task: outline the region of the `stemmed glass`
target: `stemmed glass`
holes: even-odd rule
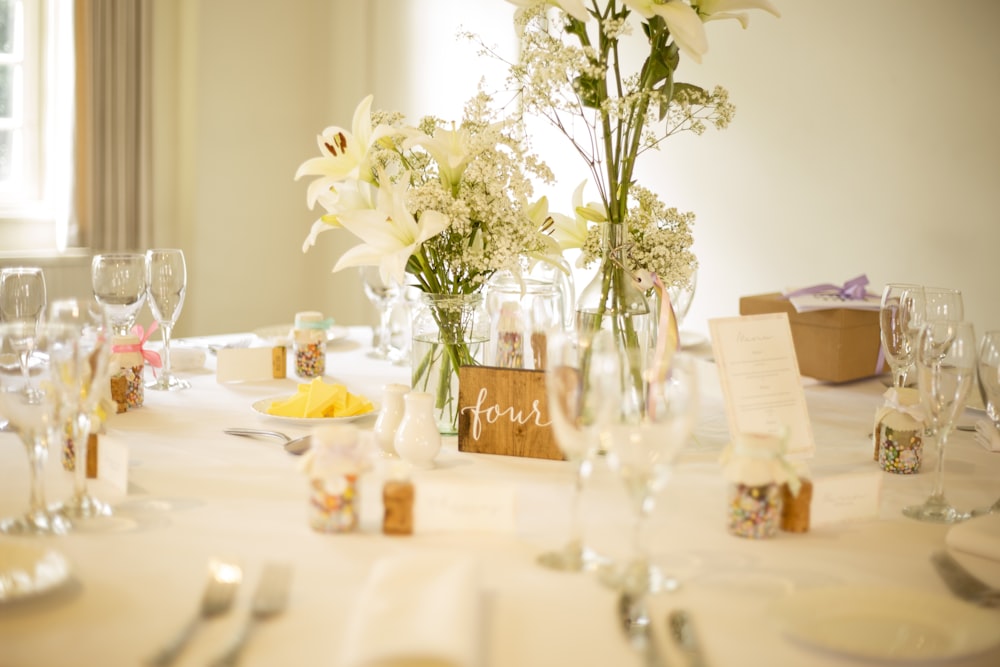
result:
[[[65,430],[73,447],[74,492],[71,498],[52,509],[66,516],[75,519],[112,515],[112,511],[109,505],[88,494],[86,469],[89,436],[93,432],[100,402],[108,387],[112,336],[105,307],[93,300],[64,299],[53,303],[49,311],[49,323],[64,324],[73,329],[74,337],[59,355],[50,358],[53,367],[52,378],[61,395],[64,417],[57,425],[65,424]]]
[[[176,390],[190,388],[190,383],[174,376],[171,370],[170,353],[170,339],[173,326],[182,309],[186,291],[186,266],[183,252],[178,249],[151,249],[146,252],[146,276],[148,300],[153,316],[162,332],[163,343],[162,366],[157,378],[148,387],[157,390]]]
[[[130,334],[136,318],[146,299],[146,272],[144,255],[136,253],[97,254],[92,261],[91,273],[92,287],[95,299],[107,309],[108,316],[115,335],[125,336]]]
[[[1000,429],[1000,330],[987,331],[980,344],[978,360],[978,386],[986,414],[995,428]],[[1000,498],[987,508],[973,510],[971,514],[975,516],[993,513],[1000,513]]]
[[[44,473],[50,439],[56,435],[54,426],[57,422],[57,411],[60,404],[59,396],[52,379],[52,364],[39,364],[37,371],[39,381],[32,400],[26,393],[27,379],[20,373],[0,372],[0,416],[7,421],[8,428],[16,432],[26,448],[29,465],[30,483],[29,508],[23,516],[0,521],[0,533],[26,535],[66,534],[71,526],[70,520],[48,509],[45,497]],[[70,343],[72,331],[63,325],[41,323],[37,325],[24,321],[0,323],[0,356],[8,357],[17,354],[24,338],[29,335],[33,338],[35,350],[51,359],[60,355]]]
[[[924,303],[919,295],[921,288],[917,285],[902,283],[888,283],[883,290],[880,309],[880,331],[882,348],[892,373],[893,386],[899,388],[905,386],[906,376],[913,364],[914,354],[910,323],[913,317],[915,305]]]
[[[24,390],[30,403],[41,399],[31,382],[29,364],[35,345],[35,328],[44,312],[47,300],[45,280],[42,269],[34,267],[13,267],[0,270],[0,322],[16,322],[26,324],[21,330],[22,337],[10,341],[18,362],[24,382]]]
[[[964,407],[974,376],[976,365],[976,340],[971,323],[936,320],[927,323],[921,331],[916,348],[917,377],[922,406],[928,419],[924,435],[936,440],[937,452],[934,487],[930,496],[923,504],[907,506],[903,510],[904,515],[918,520],[941,523],[955,523],[968,518],[968,514],[957,510],[945,500],[943,478],[945,446],[956,416]]]
[[[677,286],[670,286],[667,290],[674,313],[678,329],[680,330],[693,302],[697,284],[697,273],[696,271],[691,274],[688,284]]]
[[[548,411],[557,445],[576,471],[570,523],[570,539],[561,549],[540,554],[537,562],[548,568],[566,571],[578,571],[596,566],[600,558],[583,543],[579,509],[582,488],[592,470],[594,457],[599,447],[601,430],[611,418],[616,398],[615,379],[619,376],[617,355],[609,331],[599,331],[591,334],[553,330],[547,334],[547,366],[545,376]]]
[[[401,291],[401,286],[390,278],[386,279],[378,266],[361,266],[360,271],[366,296],[379,311],[379,323],[376,335],[378,340],[377,344],[367,355],[373,358],[395,360],[398,354],[391,345],[391,319],[394,302],[399,298]]]
[[[642,412],[616,411],[605,430],[608,461],[625,485],[634,515],[633,559],[624,565],[602,572],[604,583],[633,595],[638,595],[676,589],[678,582],[650,563],[642,538],[645,521],[654,509],[657,495],[665,487],[674,459],[687,442],[694,428],[698,407],[697,369],[693,357],[679,352],[674,354],[662,376],[647,379],[645,408]]]

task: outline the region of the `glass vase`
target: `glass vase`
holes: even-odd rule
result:
[[[457,433],[459,370],[462,365],[481,365],[490,329],[489,317],[481,294],[444,294],[422,293],[414,320],[411,353],[412,388],[416,391],[425,392],[433,396],[435,421],[441,434],[450,435]]]
[[[580,294],[577,305],[577,329],[582,332],[605,329],[612,333],[621,360],[622,410],[626,413],[641,414],[644,403],[644,374],[656,337],[655,304],[651,304],[637,285],[628,267],[626,252],[628,243],[626,226],[621,223],[606,223],[604,227],[604,257],[595,276]]]

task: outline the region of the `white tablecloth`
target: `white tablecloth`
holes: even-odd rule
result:
[[[363,480],[363,529],[348,535],[317,534],[307,525],[306,482],[298,461],[274,442],[224,435],[225,426],[271,427],[296,435],[308,431],[254,414],[249,405],[259,398],[293,392],[297,378],[224,385],[216,383],[210,355],[207,369],[182,374],[193,383],[191,390],[169,393],[147,391],[145,406],[112,418],[108,436],[127,442],[130,460],[128,496],[116,500],[120,519],[99,530],[49,538],[25,538],[60,550],[72,565],[72,580],[52,593],[0,605],[0,666],[137,665],[168,639],[195,612],[211,556],[229,556],[242,561],[246,580],[234,611],[201,627],[177,665],[203,665],[223,648],[247,613],[253,587],[265,560],[292,561],[294,577],[288,610],[259,628],[244,656],[243,665],[337,665],[352,610],[375,561],[389,555],[440,553],[475,558],[483,581],[483,667],[642,664],[625,641],[615,616],[615,595],[590,574],[554,573],[535,564],[536,555],[565,541],[573,472],[568,463],[460,453],[453,438],[448,438],[433,470],[413,472],[415,486],[454,483],[514,493],[518,503],[514,530],[486,526],[480,531],[440,532],[393,538],[380,534],[380,478]],[[929,562],[930,552],[944,547],[946,527],[904,519],[899,510],[930,493],[933,467],[928,459],[918,476],[884,475],[879,519],[830,525],[801,535],[782,533],[772,540],[752,541],[728,535],[724,523],[725,487],[716,460],[728,436],[712,365],[706,363],[706,396],[696,437],[683,453],[644,535],[655,561],[682,579],[679,592],[657,596],[653,608],[687,607],[696,617],[711,665],[844,665],[844,657],[810,648],[784,638],[766,611],[775,598],[817,585],[884,585],[948,595]],[[817,450],[812,466],[815,475],[874,470],[869,432],[885,386],[874,380],[839,386],[805,382]],[[601,462],[585,492],[583,507],[588,542],[606,555],[622,559],[631,553],[631,520],[621,486]],[[1000,492],[1000,458],[975,444],[972,433],[955,432],[945,461],[948,498],[962,508],[989,505]],[[359,328],[329,346],[327,376],[375,399],[384,383],[408,382],[409,368],[366,358],[370,332]],[[0,517],[23,512],[28,492],[25,453],[14,435],[0,433]],[[983,577],[1000,586],[1000,563],[963,556],[962,560]],[[66,480],[53,459],[49,476],[51,501],[64,495]],[[956,661],[961,665],[1000,665],[1000,651]],[[373,415],[356,422],[365,429],[374,425]],[[112,493],[101,482],[94,493]]]

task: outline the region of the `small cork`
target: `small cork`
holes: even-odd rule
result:
[[[787,483],[782,485],[782,496],[783,506],[780,527],[784,532],[803,533],[808,531],[810,526],[810,510],[813,488],[812,482],[807,479],[801,479],[801,486],[797,495],[793,495]]]
[[[91,433],[88,437],[87,455],[86,462],[86,477],[92,479],[97,478],[98,472],[98,438],[97,434]]]
[[[403,480],[391,480],[386,482],[383,488],[383,500],[384,510],[383,533],[389,535],[410,535],[413,531],[413,517],[414,487],[411,482]]]
[[[276,346],[272,348],[272,377],[275,379],[282,379],[286,377],[287,369],[286,370],[287,358],[287,348],[284,346]]]

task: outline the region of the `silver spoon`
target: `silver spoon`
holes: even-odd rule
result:
[[[307,435],[295,438],[292,438],[282,432],[262,429],[240,428],[228,428],[223,431],[227,434],[248,437],[266,437],[281,440],[286,451],[295,455],[300,455],[308,451],[311,445],[311,436]]]
[[[642,654],[646,667],[665,667],[666,663],[652,634],[649,615],[646,610],[645,602],[641,596],[636,597],[626,592],[622,592],[618,600],[618,615],[624,631],[632,647]]]

